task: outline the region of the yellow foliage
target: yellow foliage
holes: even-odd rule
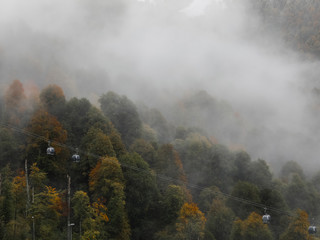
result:
[[[98,201],[93,203],[92,206],[94,210],[96,216],[97,216],[103,221],[107,223],[109,220],[109,219],[106,213],[107,212],[107,208],[104,204],[105,201],[104,201],[99,198]]]
[[[185,203],[182,207],[180,211],[180,217],[179,217],[181,221],[182,222],[187,224],[191,219],[198,219],[202,222],[205,223],[206,221],[204,214],[199,210],[198,206],[194,203]]]
[[[63,205],[62,200],[55,188],[54,188],[50,186],[46,186],[47,194],[49,197],[49,206],[52,210],[53,209],[58,212],[62,212],[63,209]]]
[[[26,187],[26,182],[25,175],[24,171],[20,171],[17,176],[13,179],[13,192],[16,194],[20,192],[25,191]]]

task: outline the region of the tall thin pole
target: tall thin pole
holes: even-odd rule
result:
[[[2,184],[2,176],[0,172],[0,194],[1,196],[1,192],[2,188],[1,190]]]
[[[32,239],[35,240],[35,221],[34,216],[32,216],[33,226],[33,235]]]
[[[25,171],[26,183],[27,199],[28,200],[27,203],[27,208],[29,207],[30,201],[29,187],[28,174],[27,159],[25,161]]]
[[[70,205],[71,207],[70,197],[71,193],[70,195],[71,189],[70,190],[71,186],[71,178],[68,174],[67,176],[68,180],[68,213],[67,228],[67,234],[68,238],[66,239],[71,240],[70,236],[71,238],[70,223],[70,218],[71,212]]]

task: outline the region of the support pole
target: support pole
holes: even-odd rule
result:
[[[67,228],[67,234],[68,240],[71,240],[71,233],[70,228],[71,228],[70,224],[71,208],[70,210],[71,204],[70,197],[71,193],[70,195],[71,189],[70,190],[71,186],[71,178],[68,174],[67,176],[68,180],[68,213]]]
[[[25,161],[25,171],[26,183],[27,199],[27,208],[28,208],[30,204],[30,200],[29,187],[28,174],[27,159]]]

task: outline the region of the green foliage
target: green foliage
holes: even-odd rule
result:
[[[201,191],[197,199],[198,205],[201,211],[205,213],[209,212],[210,209],[212,205],[213,200],[221,198],[222,194],[219,188],[215,186],[210,186],[212,187],[205,188]]]
[[[153,145],[145,140],[143,139],[138,139],[134,141],[134,142],[130,147],[130,151],[138,153],[150,166],[150,167],[154,168],[156,166],[157,162],[157,157],[156,159],[157,154],[155,149]]]
[[[109,137],[105,134],[103,133],[102,129],[90,128],[88,132],[84,138],[83,139],[82,145],[86,151],[87,152],[91,154],[85,158],[86,159],[80,163],[85,166],[86,166],[90,167],[84,170],[87,171],[95,166],[99,157],[107,155],[108,156],[113,157],[116,155]]]
[[[49,85],[49,86],[42,90],[40,94],[40,99],[43,106],[46,110],[50,114],[55,116],[60,119],[62,118],[65,112],[66,108],[66,102],[64,94],[62,88],[57,85]]]
[[[99,240],[112,239],[127,240],[178,239],[235,240],[260,239],[266,240],[277,239],[312,239],[307,233],[308,220],[306,214],[299,212],[297,217],[289,218],[287,214],[296,208],[301,208],[309,213],[311,218],[320,216],[319,173],[308,179],[304,174],[303,169],[295,162],[289,162],[283,166],[279,178],[273,176],[266,161],[259,159],[254,161],[246,151],[233,152],[227,146],[218,144],[216,139],[226,128],[218,129],[214,125],[210,131],[217,131],[217,136],[209,136],[201,128],[187,126],[195,119],[204,125],[210,118],[210,124],[220,126],[215,121],[216,114],[222,114],[223,119],[238,126],[231,108],[227,104],[219,102],[207,95],[198,95],[182,102],[177,111],[179,113],[178,126],[171,126],[157,109],[139,109],[139,115],[134,104],[124,96],[109,92],[100,98],[102,112],[85,99],[73,98],[66,102],[62,89],[57,86],[50,86],[41,92],[41,105],[25,106],[24,101],[28,102],[23,93],[23,86],[17,81],[7,95],[5,100],[0,98],[0,104],[6,102],[7,106],[12,105],[14,114],[3,116],[1,120],[8,120],[24,129],[26,134],[18,134],[4,127],[0,127],[0,164],[2,168],[0,182],[0,239],[32,239],[33,221],[34,219],[36,239],[64,239],[66,235],[66,225],[68,212],[66,194],[66,174],[72,175],[71,196],[71,221],[75,223],[73,229],[74,239],[95,239]],[[26,174],[20,169],[23,157],[27,157],[29,164],[29,179],[31,203],[27,202]],[[268,226],[262,224],[261,216],[263,209],[256,206],[266,206],[271,208],[266,210],[273,218]],[[81,163],[73,163],[70,159],[75,147],[80,147]],[[50,139],[56,151],[56,156],[47,156],[46,151],[48,144],[45,139]],[[235,138],[241,128],[228,130],[227,134],[235,134]],[[7,162],[14,169],[12,173]],[[190,202],[198,202],[199,207]],[[21,114],[25,117],[18,121]],[[198,116],[191,115],[198,112]],[[210,110],[207,114],[204,109]]]
[[[234,187],[231,194],[233,198],[228,199],[228,204],[237,216],[243,219],[249,216],[250,213],[257,210],[253,205],[236,201],[234,198],[238,198],[251,201],[251,202],[260,203],[260,193],[258,187],[253,184],[246,182],[238,182]]]
[[[66,129],[68,133],[68,142],[71,146],[75,146],[79,147],[81,143],[81,140],[91,126],[88,126],[89,118],[89,112],[91,108],[91,104],[87,99],[83,98],[82,99],[72,98],[66,104],[66,109],[64,117],[62,122]]]
[[[90,205],[90,201],[89,197],[86,192],[80,191],[78,191],[73,194],[71,205],[72,205],[74,219],[76,223],[76,229],[73,229],[78,231],[80,236],[82,236],[83,228],[82,224],[89,218],[92,216],[92,209]]]
[[[61,197],[59,193],[56,189],[49,186],[46,186],[45,190],[39,193],[35,194],[34,198],[34,202],[31,206],[30,212],[34,218],[35,224],[35,231],[36,239],[57,239],[62,236],[60,230],[59,232],[59,227],[60,219],[62,215],[63,205]]]
[[[226,206],[223,200],[219,199],[215,199],[212,203],[210,210],[207,216],[207,220],[205,230],[205,239],[210,239],[209,236],[214,236],[214,239],[219,240],[221,240],[228,239],[231,233],[230,223],[233,222],[234,216],[234,214],[231,209]]]
[[[0,167],[3,167],[9,163],[14,167],[18,167],[19,165],[19,161],[21,157],[21,152],[20,154],[18,143],[13,134],[9,129],[4,128],[0,128]]]
[[[101,96],[99,100],[101,107],[102,112],[110,119],[116,128],[120,133],[123,140],[126,146],[130,146],[133,143],[134,139],[139,138],[141,135],[142,123],[139,117],[136,107],[126,96],[122,96],[122,97],[117,94],[113,92],[109,92]]]
[[[147,163],[136,153],[128,153],[120,158],[123,173],[125,180],[126,208],[128,211],[128,215],[131,226],[133,230],[132,233],[132,239],[146,239],[151,238],[154,233],[154,229],[151,227],[150,222],[156,222],[157,218],[151,214],[153,209],[157,203],[156,201],[159,197],[159,193],[157,189],[156,181],[155,177],[152,173]]]
[[[180,157],[178,153],[171,144],[166,144],[161,146],[160,146],[157,152],[157,158],[155,168],[156,172],[162,175],[165,173],[165,176],[177,182],[181,185],[185,185],[186,179],[182,163]],[[161,178],[159,179],[158,177],[158,185],[160,189],[160,190],[164,189],[168,186],[168,182],[164,182]]]
[[[160,143],[166,143],[170,142],[173,138],[172,134],[173,130],[173,127],[169,125],[167,121],[163,116],[159,110],[155,109],[142,109],[144,110],[140,110],[141,121],[142,120],[145,124],[148,124],[152,130],[154,130],[156,134],[155,139]]]
[[[271,218],[272,223],[270,226],[270,228],[274,234],[275,238],[278,239],[280,234],[287,228],[289,221],[288,215],[282,213],[287,211],[288,213],[289,209],[283,195],[278,190],[274,189],[263,189],[260,191],[260,195],[261,203],[266,206],[272,206],[272,207],[277,209],[283,211],[283,212],[274,212],[268,214],[272,214],[272,220]],[[263,213],[262,210],[261,213]]]
[[[248,153],[243,151],[242,151],[235,153],[235,158],[234,163],[235,167],[234,174],[233,173],[235,182],[242,181],[246,181],[250,180],[248,179],[250,175],[250,169],[251,159]]]
[[[297,162],[293,161],[289,161],[282,167],[280,175],[284,180],[286,182],[290,182],[292,176],[296,174],[299,175],[300,178],[303,179],[305,178],[303,171],[301,167]]]
[[[179,216],[179,212],[186,200],[186,198],[185,194],[183,190],[180,186],[174,185],[169,185],[166,190],[163,197],[162,210],[161,222],[162,222],[167,225],[169,225],[176,221],[177,217]]]

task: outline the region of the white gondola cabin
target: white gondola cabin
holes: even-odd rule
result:
[[[317,231],[316,226],[309,226],[308,231],[309,234],[315,234]]]
[[[271,216],[267,214],[266,214],[262,216],[262,220],[264,224],[269,224],[271,220]]]
[[[51,155],[51,156],[55,155],[55,149],[54,148],[50,146],[50,141],[48,141],[48,145],[47,152],[46,150],[47,155]]]
[[[72,155],[72,158],[73,162],[77,163],[80,162],[80,155],[78,153],[78,148],[76,148],[76,153]]]

